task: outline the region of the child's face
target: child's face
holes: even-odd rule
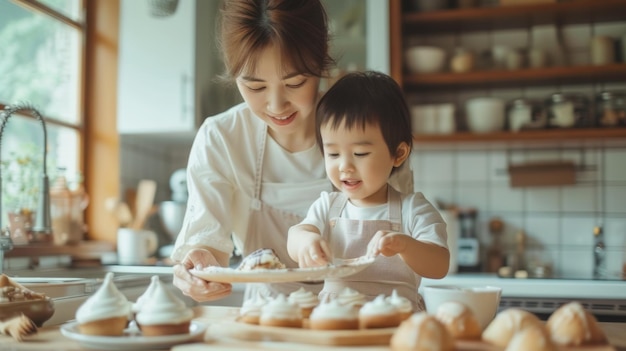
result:
[[[334,186],[348,196],[353,204],[357,206],[370,206],[387,203],[387,182],[394,166],[400,166],[406,157],[398,157],[391,155],[379,127],[375,125],[367,125],[364,131],[360,126],[348,130],[343,123],[335,131],[327,124],[322,126],[320,131],[323,144],[326,172]]]

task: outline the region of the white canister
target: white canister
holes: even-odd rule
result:
[[[524,126],[528,124],[532,121],[532,105],[523,99],[517,99],[512,102],[508,112],[508,117],[509,129],[512,131],[518,131]]]
[[[590,51],[591,49],[591,63],[594,65],[602,65],[611,64],[615,62],[615,58],[614,41],[611,37],[605,36],[594,36],[591,40]]]

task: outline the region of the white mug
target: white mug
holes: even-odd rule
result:
[[[117,234],[117,243],[118,263],[124,265],[139,265],[146,264],[148,258],[156,252],[158,244],[157,236],[155,232],[148,230],[140,230],[128,228],[119,228]]]

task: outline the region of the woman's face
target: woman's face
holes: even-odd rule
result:
[[[237,85],[242,97],[256,115],[269,125],[273,135],[285,135],[309,130],[314,133],[313,129],[319,82],[319,77],[305,76],[299,72],[291,71],[289,67],[285,70],[281,69],[281,53],[275,46],[269,46],[262,53],[257,63],[255,72],[243,72],[236,79]]]

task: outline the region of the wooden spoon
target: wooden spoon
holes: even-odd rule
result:
[[[150,214],[153,204],[155,196],[157,183],[153,180],[144,179],[139,182],[138,186],[136,199],[135,204],[135,214],[133,224],[132,222],[131,228],[136,229],[142,229],[146,221]]]

